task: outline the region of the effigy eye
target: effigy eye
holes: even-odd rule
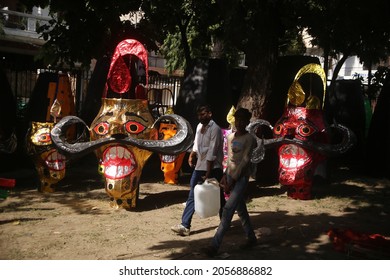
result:
[[[147,128],[144,125],[138,122],[133,121],[129,121],[125,124],[125,128],[128,133],[134,134],[138,134],[144,131]]]
[[[316,129],[311,126],[306,124],[303,124],[299,126],[298,125],[297,132],[300,136],[307,137],[311,135],[315,132],[316,132]]]
[[[93,131],[97,134],[100,135],[106,135],[108,133],[109,129],[109,124],[106,122],[102,122],[98,124],[94,127]]]
[[[284,128],[283,124],[278,124],[278,125],[274,127],[274,134],[277,135],[281,135],[284,130]]]

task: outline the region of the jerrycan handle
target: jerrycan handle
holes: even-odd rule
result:
[[[219,187],[219,181],[215,178],[207,178],[205,181],[205,183],[210,184],[212,184]]]

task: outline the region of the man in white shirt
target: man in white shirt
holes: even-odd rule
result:
[[[212,120],[212,114],[209,104],[197,106],[197,114],[199,122],[197,126],[196,131],[193,148],[188,160],[188,162],[191,167],[195,167],[190,180],[190,190],[188,198],[186,202],[186,206],[182,215],[182,220],[181,224],[171,227],[171,230],[177,234],[183,236],[188,236],[190,232],[191,223],[194,212],[194,189],[197,184],[209,178],[216,178],[219,182],[223,174],[223,169],[222,165],[223,159],[223,137],[221,128]],[[225,204],[225,200],[221,189],[221,204],[220,217],[222,214],[222,208]]]

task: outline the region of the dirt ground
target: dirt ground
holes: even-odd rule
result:
[[[101,177],[97,173],[97,167],[89,160],[68,166],[66,178],[60,182],[57,191],[51,194],[41,193],[36,190],[34,170],[26,168],[13,172],[17,180],[17,185],[5,200],[0,200],[0,259],[7,260],[125,260],[129,259],[140,260],[207,259],[199,249],[208,245],[220,220],[217,216],[203,219],[194,214],[190,237],[177,236],[171,232],[170,227],[179,223],[188,191],[189,174],[183,172],[178,185],[162,184],[163,176],[157,164],[145,168],[140,189],[140,199],[137,208],[131,211],[111,209],[109,205],[109,199],[103,188]],[[239,246],[244,240],[243,232],[236,214],[231,228],[226,235],[217,259],[317,260],[363,259],[390,259],[389,246],[378,246],[374,243],[344,242],[341,251],[335,249],[333,240],[327,234],[329,230],[350,230],[357,234],[378,234],[385,237],[390,237],[390,225],[389,221],[390,209],[390,181],[385,179],[371,178],[344,166],[334,166],[331,170],[331,176],[327,182],[316,182],[312,189],[313,200],[295,200],[288,197],[284,188],[278,185],[258,185],[255,181],[251,182],[248,192],[248,208],[260,244],[248,251],[239,250]]]

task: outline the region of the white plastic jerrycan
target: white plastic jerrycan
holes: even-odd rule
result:
[[[195,213],[201,218],[206,218],[214,216],[219,213],[220,205],[220,190],[218,181],[213,178],[211,179],[206,179],[204,183],[196,185],[194,189],[194,203]]]

